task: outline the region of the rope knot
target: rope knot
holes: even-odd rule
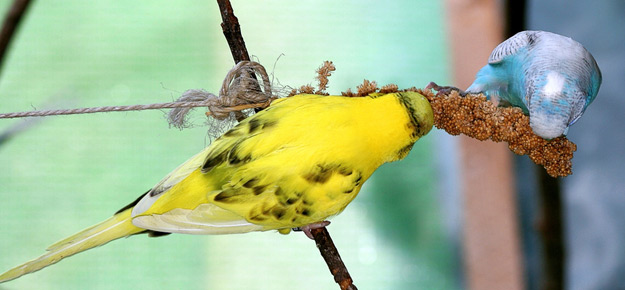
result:
[[[246,117],[239,111],[268,104],[273,99],[271,86],[268,75],[265,69],[261,64],[251,61],[241,61],[228,72],[223,82],[218,96],[204,90],[191,89],[184,92],[175,102],[205,102],[209,112],[207,115],[211,115],[218,120],[224,120],[237,112],[239,116],[237,116],[238,121]],[[173,108],[168,115],[169,124],[180,129],[187,127],[186,122],[186,117],[192,107]],[[258,76],[262,81],[262,91]]]

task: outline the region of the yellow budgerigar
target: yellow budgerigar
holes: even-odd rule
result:
[[[389,94],[374,94],[364,97],[301,95],[276,100],[266,109],[243,121],[227,132],[202,151],[178,167],[150,190],[103,222],[82,231],[50,246],[45,254],[0,275],[0,282],[8,281],[55,263],[64,258],[119,238],[141,233],[159,236],[168,233],[205,234],[226,234],[273,230],[286,234],[293,228],[309,229],[316,226],[323,226],[326,219],[341,212],[355,197],[364,183],[381,164],[403,159],[417,140],[431,130],[433,123],[433,112],[427,99],[414,91]]]

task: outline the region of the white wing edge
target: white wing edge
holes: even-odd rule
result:
[[[133,218],[132,222],[135,226],[156,231],[165,232],[189,234],[223,234],[244,233],[254,231],[263,231],[263,226],[250,223],[242,217],[213,204],[203,204],[192,210],[186,209],[175,209],[166,213],[157,215],[138,216]]]

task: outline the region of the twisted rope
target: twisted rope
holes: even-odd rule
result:
[[[145,105],[111,106],[70,109],[30,111],[0,114],[0,119],[31,117],[38,117],[62,115],[85,114],[103,112],[134,111],[173,108],[168,115],[170,124],[183,129],[186,116],[190,110],[196,107],[207,107],[213,117],[220,120],[227,118],[233,112],[250,108],[265,107],[273,100],[270,81],[266,71],[261,64],[251,61],[242,61],[233,67],[226,75],[218,96],[204,90],[197,90],[193,89],[185,91],[180,98],[173,102],[149,104]],[[255,74],[261,77],[264,91],[259,91],[256,79],[251,76]]]
[[[182,102],[174,101],[176,102],[159,103],[144,105],[114,106],[108,106],[84,108],[70,109],[48,110],[31,111],[8,113],[4,113],[0,114],[0,118],[4,119],[11,118],[34,117],[39,117],[59,115],[87,114],[91,113],[125,111],[133,111],[157,109],[176,108],[186,108],[207,106],[207,101],[186,102]]]

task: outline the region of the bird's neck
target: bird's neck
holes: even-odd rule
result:
[[[407,109],[402,105],[397,97],[391,94],[368,100],[362,104],[357,125],[358,130],[362,136],[367,136],[364,141],[373,155],[383,157],[382,162],[388,162],[396,160],[398,152],[406,149],[405,147],[410,146],[415,142],[417,138],[413,137],[414,131]]]

